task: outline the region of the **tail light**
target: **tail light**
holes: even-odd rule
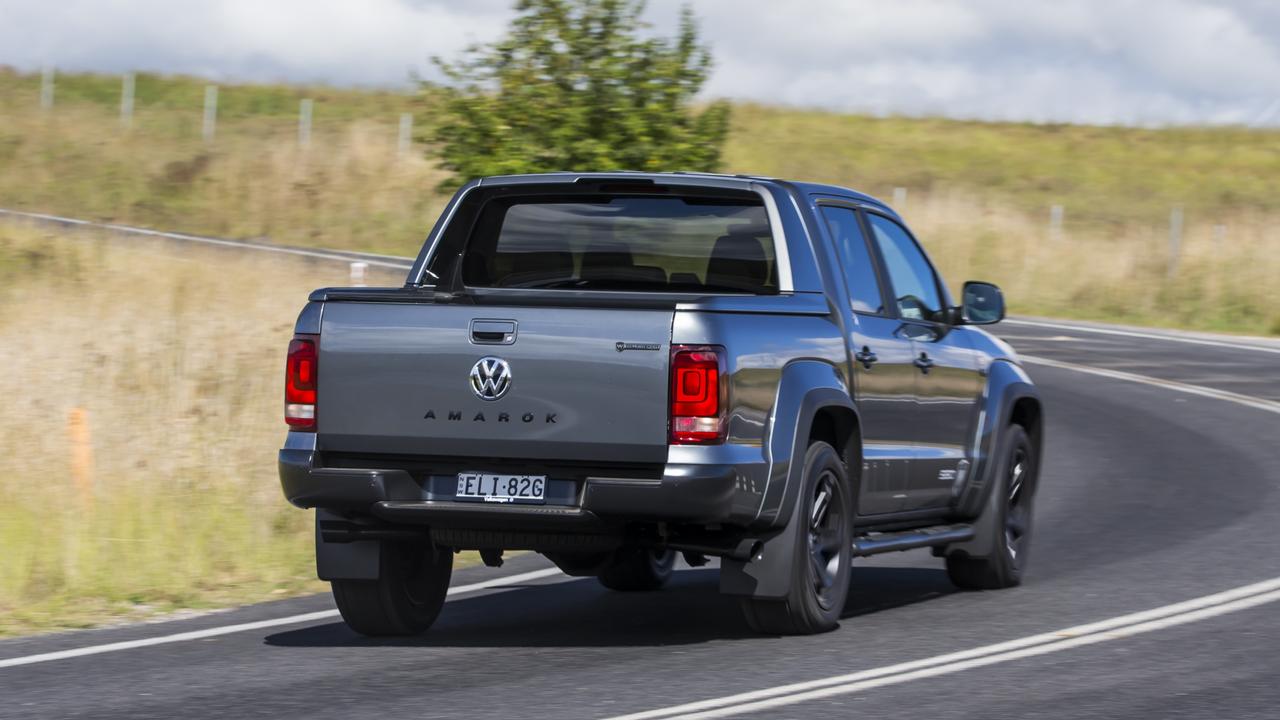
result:
[[[318,335],[297,334],[288,346],[285,387],[285,422],[292,430],[315,431],[316,420],[318,354]]]
[[[727,428],[725,418],[727,406],[727,375],[724,371],[724,352],[722,348],[706,346],[673,346],[671,364],[670,415],[670,442],[677,445],[698,444],[715,444],[723,442]]]

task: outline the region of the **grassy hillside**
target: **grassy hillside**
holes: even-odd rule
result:
[[[757,168],[779,176],[808,178],[855,186],[877,195],[899,185],[917,193],[962,192],[1046,219],[1051,204],[1064,205],[1068,222],[1073,228],[1166,222],[1172,206],[1180,204],[1196,222],[1224,222],[1241,212],[1280,212],[1280,132],[1232,128],[1186,128],[1160,129],[972,122],[938,119],[876,118],[745,105],[736,108],[728,158],[734,169]]]
[[[1014,311],[1280,334],[1280,133],[1236,128],[1160,130],[865,117],[741,104],[735,109],[724,169],[840,183],[888,198],[898,186],[907,190],[901,209],[953,281],[976,273],[1007,286]],[[422,138],[432,120],[430,96],[312,87],[241,85],[220,88],[217,134],[211,145],[200,139],[204,80],[138,75],[133,129],[119,125],[120,77],[58,76],[53,110],[40,110],[38,75],[0,71],[0,205],[198,232],[411,254],[445,200],[433,191],[441,176],[421,142],[404,158],[395,152],[399,113],[414,113],[416,134]],[[315,100],[311,146],[300,148],[297,138],[298,101],[306,96]],[[1170,211],[1181,205],[1185,223],[1177,263],[1169,260]],[[1064,224],[1057,234],[1048,229],[1050,205],[1063,205]]]

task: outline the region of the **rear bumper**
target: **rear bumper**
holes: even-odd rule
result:
[[[582,483],[579,505],[512,505],[459,502],[432,492],[405,470],[332,468],[316,467],[314,451],[301,449],[283,449],[279,456],[279,473],[285,497],[295,506],[374,516],[386,522],[448,528],[590,532],[633,521],[659,521],[689,524],[744,524],[752,519],[759,498],[744,497],[740,488],[754,485],[744,481],[745,475],[765,470],[732,464],[667,464],[661,479],[587,478]]]

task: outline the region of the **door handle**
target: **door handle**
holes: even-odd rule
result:
[[[515,342],[517,330],[517,322],[512,320],[473,319],[470,324],[470,337],[473,344],[511,345]]]
[[[913,361],[914,365],[921,370],[921,373],[928,374],[929,371],[935,364],[934,360],[928,357],[927,353],[921,352],[919,356]]]
[[[878,356],[870,350],[869,346],[864,345],[862,349],[854,355],[855,360],[863,365],[864,369],[870,370],[872,365],[878,361]]]

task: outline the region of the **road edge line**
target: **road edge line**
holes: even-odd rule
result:
[[[1280,414],[1280,403],[1228,391],[1207,387],[1093,366],[1070,363],[1035,356],[1019,355],[1022,362],[1152,386],[1183,393],[1221,400],[1269,412]]]
[[[340,614],[336,609],[294,615],[146,638],[87,646],[11,658],[0,659],[0,669],[36,664],[40,663],[152,646],[197,640],[278,626],[308,622],[336,617]],[[560,568],[552,567],[478,582],[451,588],[446,593],[449,597],[561,574]]]
[[[1007,318],[1002,322],[1010,325],[1036,327],[1059,330],[1156,340],[1251,351],[1280,354],[1280,347],[1270,347],[1254,343],[1268,341],[1269,338],[1252,336],[1244,337],[1235,342],[1231,341],[1232,336],[1222,335],[1220,340],[1170,329],[1162,332],[1148,332],[1136,327],[1132,329],[1072,324],[1050,320],[1035,320],[1015,318]]]

